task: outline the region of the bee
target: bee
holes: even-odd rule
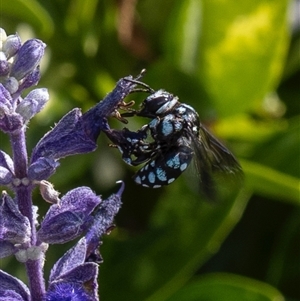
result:
[[[135,90],[149,93],[150,95],[142,102],[140,110],[123,113],[121,117],[127,117],[138,116],[150,119],[149,123],[145,124],[138,132],[132,132],[125,128],[122,131],[112,130],[107,134],[114,144],[113,146],[118,147],[123,156],[123,160],[128,164],[135,165],[145,164],[142,168],[138,170],[134,176],[134,180],[136,183],[146,187],[156,188],[170,184],[176,180],[187,168],[194,159],[199,176],[201,189],[208,198],[214,198],[214,174],[220,174],[233,176],[239,178],[242,174],[242,170],[240,165],[234,155],[218,140],[208,131],[200,121],[198,113],[190,105],[180,102],[178,97],[162,89],[155,91],[143,82],[130,80],[144,88]],[[149,143],[147,138],[152,138]]]

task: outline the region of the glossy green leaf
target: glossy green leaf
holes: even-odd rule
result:
[[[35,29],[41,36],[48,37],[53,34],[54,28],[54,24],[52,18],[44,7],[40,5],[40,3],[34,0],[9,0],[5,1],[1,1],[0,9],[1,11],[1,15],[7,15],[7,16],[19,19],[22,23],[26,22],[34,27]]]
[[[183,71],[197,73],[198,77],[215,104],[215,108],[220,116],[227,116],[246,111],[261,103],[267,93],[273,90],[276,86],[280,77],[288,45],[288,33],[286,12],[289,2],[280,0],[259,0],[239,2],[232,0],[228,1],[216,0],[206,0],[202,2],[202,8],[199,7],[201,1],[177,1],[181,9],[174,10],[168,33],[165,40],[165,46],[166,54],[170,61],[174,61]]]
[[[246,183],[248,187],[259,194],[265,195],[278,200],[289,202],[300,205],[300,180],[292,176],[283,173],[261,164],[244,160],[240,160],[246,176]]]
[[[170,301],[183,301],[181,300],[190,301],[235,301],[239,300],[244,301],[283,301],[285,300],[281,293],[276,289],[268,284],[245,277],[229,274],[213,274],[204,276],[183,288],[167,300]]]

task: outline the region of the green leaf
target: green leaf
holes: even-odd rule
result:
[[[240,160],[240,162],[246,175],[246,184],[249,188],[258,193],[269,197],[283,201],[290,202],[294,204],[300,205],[300,180],[292,176],[283,173],[271,168],[258,163],[253,162],[244,160]]]
[[[212,274],[202,277],[198,280],[188,285],[169,298],[168,301],[203,301],[235,301],[239,300],[244,301],[284,301],[282,294],[273,287],[265,283],[237,275],[219,273],[221,274]]]
[[[196,74],[214,103],[219,116],[227,116],[243,112],[260,105],[266,94],[276,87],[280,77],[288,47],[288,27],[286,13],[289,2],[280,0],[257,0],[238,2],[232,0],[228,1],[216,0],[203,0],[202,10],[198,1],[177,1],[179,8],[172,12],[172,20],[169,25],[165,40],[165,49],[167,58],[186,72],[192,72]]]
[[[2,16],[6,15],[11,18],[15,18],[19,19],[23,22],[26,22],[35,28],[36,31],[42,36],[47,37],[51,36],[54,30],[54,25],[53,21],[51,17],[48,13],[37,1],[33,0],[11,0],[9,1],[1,1],[1,5],[0,7]]]

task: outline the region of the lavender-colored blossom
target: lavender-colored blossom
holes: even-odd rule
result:
[[[62,243],[72,240],[82,234],[92,222],[92,216],[90,215],[96,206],[100,204],[101,199],[93,193],[91,189],[87,187],[80,187],[70,191],[62,198],[60,203],[52,205],[48,211],[44,219],[38,232],[38,236],[40,240],[51,244]]]
[[[0,296],[2,295],[8,298],[3,300],[13,300],[15,299],[8,299],[9,296],[14,296],[18,298],[17,300],[29,301],[31,300],[30,295],[30,293],[28,289],[24,283],[15,277],[14,277],[7,273],[1,270],[0,271]],[[13,293],[10,292],[15,292]]]
[[[1,115],[1,107],[3,110],[3,112],[10,112],[12,109],[12,103],[13,101],[9,91],[0,83],[0,117]]]
[[[6,39],[4,43],[3,42],[2,50],[5,54],[7,59],[9,59],[15,55],[19,50],[21,47],[21,41],[20,37],[16,34],[17,35],[9,35]]]
[[[30,120],[36,114],[40,112],[46,103],[49,99],[49,95],[47,89],[41,88],[43,89],[36,89],[30,92],[22,101],[17,107],[15,111],[20,114],[23,118],[24,122],[26,122]]]
[[[4,117],[0,119],[0,129],[5,133],[14,133],[20,130],[23,126],[23,122],[22,118],[19,114],[15,113],[11,113],[13,114],[8,114],[4,116]]]
[[[0,51],[0,61],[7,61],[7,59],[5,53],[2,51]]]
[[[83,264],[85,262],[86,256],[86,251],[87,249],[86,244],[86,240],[87,239],[83,238],[78,241],[76,245],[66,252],[54,265],[50,273],[49,282],[52,283],[61,279],[64,275],[68,273],[78,266]]]
[[[0,291],[0,300],[3,301],[23,301],[25,300],[22,296],[15,292],[16,291],[6,289],[5,291]]]
[[[59,165],[59,163],[54,159],[50,158],[40,157],[33,163],[29,166],[28,171],[28,177],[30,180],[34,180],[39,181],[48,179],[56,170],[56,169]],[[1,153],[0,155],[0,161],[1,159]]]
[[[0,202],[0,242],[6,243],[6,248],[10,243],[12,247],[16,244],[22,245],[29,243],[30,239],[30,233],[31,229],[30,224],[28,218],[22,215],[15,201],[10,196],[3,192]],[[0,250],[0,258],[7,256],[7,248],[6,249],[3,255],[2,252],[4,250]],[[13,251],[13,247],[10,249]]]
[[[74,109],[64,116],[55,127],[40,140],[34,149],[31,160],[34,162],[41,157],[48,157],[58,159],[71,155],[90,152],[95,150],[97,146],[96,141],[101,131],[105,131],[109,129],[107,118],[116,110],[118,106],[124,99],[134,88],[135,84],[125,79],[120,79],[115,88],[105,99],[106,100],[99,103],[83,115],[79,109]]]
[[[9,170],[4,167],[0,166],[0,185],[8,185],[13,179],[13,175]]]
[[[90,289],[88,285],[90,285],[90,282],[86,283],[82,283],[78,284],[77,282],[72,283],[68,282],[61,282],[51,285],[50,287],[46,294],[45,299],[45,301],[63,301],[67,300],[78,301],[93,301],[98,300],[98,295],[91,296]]]
[[[60,296],[56,294],[60,292],[62,287],[72,287],[76,284],[81,284],[81,290],[79,286],[75,291],[76,293],[73,295],[72,291],[65,291],[66,297],[74,296],[75,300],[82,294],[86,297],[77,300],[98,300],[98,294],[97,290],[98,286],[96,281],[98,273],[98,264],[91,262],[86,262],[87,246],[86,238],[82,238],[78,243],[61,257],[53,267],[50,274],[49,283],[49,288],[46,300],[55,300],[52,296]]]
[[[1,52],[0,54],[0,75],[1,77],[6,76],[9,74],[10,68],[9,62],[5,59],[7,58],[3,59],[1,56]]]
[[[7,90],[12,95],[18,91],[19,89],[19,81],[14,77],[9,77],[7,78],[3,81],[3,85]]]
[[[39,81],[41,76],[40,71],[40,69],[38,65],[34,70],[30,73],[19,83],[19,87],[18,92],[20,93],[25,89],[29,88],[38,84]]]
[[[14,173],[14,170],[13,161],[11,157],[3,151],[0,150],[0,166],[4,167],[9,170],[10,170],[11,173]]]
[[[115,216],[118,212],[122,204],[121,200],[121,196],[124,190],[124,184],[122,182],[121,187],[117,193],[112,195],[106,200],[102,202],[95,212],[94,221],[92,225],[86,235],[86,238],[88,247],[87,254],[87,258],[97,256],[95,253],[99,246],[101,241],[100,238],[105,234],[109,233],[111,229],[114,225],[113,226],[113,221]]]
[[[77,154],[90,152],[96,149],[97,145],[86,133],[84,127],[82,116],[80,109],[73,109],[60,120],[57,125],[40,140],[34,149],[32,155],[31,162],[33,163],[42,157],[55,159],[59,159],[67,156]]]
[[[46,46],[43,42],[37,39],[30,39],[23,44],[17,53],[13,63],[10,75],[14,77],[19,80],[23,78],[34,70],[38,65],[40,61],[44,54],[44,50]]]

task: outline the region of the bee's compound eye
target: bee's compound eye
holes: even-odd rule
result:
[[[163,90],[159,90],[147,97],[143,103],[143,109],[142,111],[159,116],[165,114],[171,110],[178,101],[178,98],[173,96],[173,95]]]

